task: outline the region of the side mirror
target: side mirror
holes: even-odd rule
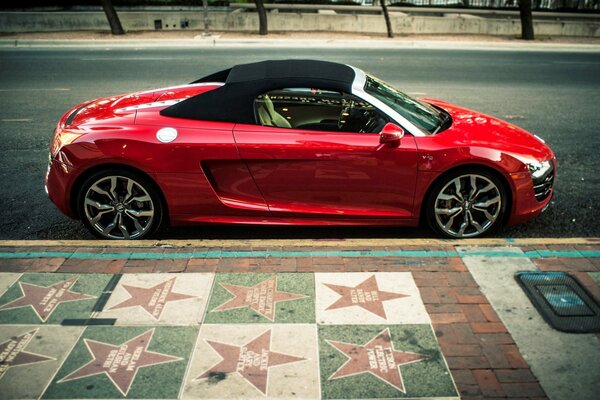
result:
[[[398,146],[402,137],[404,136],[404,130],[396,124],[389,122],[383,128],[380,133],[380,144],[383,144],[391,146]]]

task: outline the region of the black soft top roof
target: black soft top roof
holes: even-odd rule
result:
[[[273,90],[283,88],[316,88],[350,93],[355,76],[354,70],[347,65],[330,62],[309,60],[277,60],[238,65],[197,80],[191,83],[212,82],[225,82],[223,86],[205,93],[189,98],[162,110],[161,115],[178,118],[254,124],[255,120],[253,103],[255,98],[261,94]]]

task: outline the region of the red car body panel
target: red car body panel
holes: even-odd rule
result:
[[[414,191],[416,180],[417,153],[413,136],[404,138],[400,147],[394,148],[379,144],[379,134],[333,133],[239,124],[234,128],[234,135],[241,156],[247,165],[272,214],[284,217],[296,217],[300,215],[328,216],[332,218],[347,217],[412,217]]]
[[[439,134],[418,138],[419,155],[420,189],[416,194],[415,199],[424,199],[428,188],[440,172],[467,165],[482,165],[494,170],[503,176],[510,187],[512,207],[508,220],[509,224],[520,223],[539,215],[551,200],[552,195],[540,202],[535,198],[533,184],[526,162],[533,160],[553,160],[555,170],[556,162],[553,152],[541,140],[519,127],[493,117],[437,100],[423,99],[444,109],[451,114],[453,121],[451,128]],[[431,175],[423,173],[430,170]]]
[[[294,224],[305,225],[417,225],[428,190],[441,175],[456,167],[478,165],[494,170],[506,181],[512,202],[508,223],[518,223],[538,215],[549,202],[552,195],[542,201],[536,200],[527,160],[555,160],[552,151],[537,138],[518,127],[497,119],[441,101],[424,99],[450,113],[453,121],[451,128],[435,135],[415,137],[407,133],[396,147],[380,144],[379,135],[323,132],[166,117],[159,114],[170,102],[220,87],[218,85],[196,84],[100,99],[74,107],[62,117],[56,129],[46,184],[49,197],[63,213],[77,219],[73,201],[82,178],[94,169],[113,165],[133,168],[147,174],[156,184],[165,199],[170,222],[175,225],[200,222],[213,223]],[[178,134],[176,142],[163,143],[157,139],[157,131],[164,127],[176,128]],[[65,132],[77,137],[67,145],[57,143]],[[69,115],[79,109],[77,115],[69,122]]]

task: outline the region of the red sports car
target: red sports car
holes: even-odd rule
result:
[[[51,145],[46,187],[49,197],[65,215],[80,219],[93,234],[106,239],[134,239],[148,236],[164,224],[180,225],[198,223],[321,225],[388,225],[415,226],[423,219],[441,236],[460,238],[481,236],[504,223],[512,224],[529,220],[543,211],[550,202],[556,165],[554,153],[540,138],[504,121],[439,100],[411,98],[386,83],[352,66],[329,62],[305,60],[280,60],[238,65],[185,85],[93,100],[74,107],[59,120]]]

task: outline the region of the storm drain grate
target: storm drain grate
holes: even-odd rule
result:
[[[581,333],[594,332],[600,332],[600,307],[582,286],[569,274],[562,272],[517,272],[514,277],[522,287],[538,311],[550,326],[560,331]]]

